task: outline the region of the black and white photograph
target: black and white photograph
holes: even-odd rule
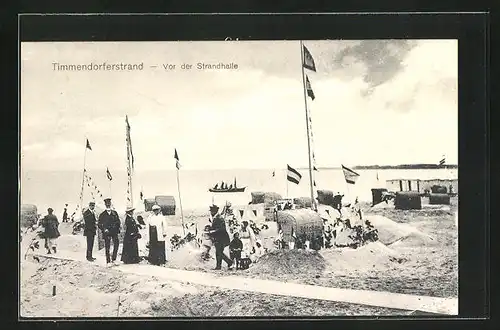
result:
[[[458,315],[458,41],[451,39],[184,41],[20,42],[20,125],[19,308],[21,318],[45,318],[304,317]]]

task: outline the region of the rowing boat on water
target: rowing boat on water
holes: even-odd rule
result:
[[[234,180],[234,185],[232,184],[228,186],[223,182],[222,181],[220,188],[218,183],[212,188],[209,189],[210,192],[219,193],[229,192],[231,193],[240,192],[244,192],[246,188],[247,187],[237,187],[236,178]]]

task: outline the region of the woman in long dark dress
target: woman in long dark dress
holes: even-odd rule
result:
[[[134,218],[133,219],[133,214],[134,208],[128,208],[126,211],[125,228],[126,226],[125,234],[123,240],[123,248],[122,252],[121,261],[126,264],[130,264],[139,263],[140,261],[138,246],[137,242],[140,237],[139,231],[139,227]]]
[[[148,259],[151,264],[156,265],[162,265],[166,263],[166,252],[165,245],[166,231],[166,227],[165,220],[163,216],[160,212],[160,208],[157,204],[152,207],[153,213],[148,219],[149,231],[149,254]]]

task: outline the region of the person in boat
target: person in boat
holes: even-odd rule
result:
[[[44,229],[44,234],[47,244],[46,246],[48,254],[55,253],[57,252],[56,241],[60,234],[59,229],[58,231],[59,222],[57,218],[53,213],[52,207],[47,209],[48,214],[42,219],[41,224]]]
[[[140,224],[137,223],[133,216],[134,208],[130,207],[126,209],[125,228],[125,232],[123,240],[123,248],[122,252],[121,261],[126,264],[130,264],[139,263],[140,261],[138,245],[138,241],[141,237],[139,232]]]
[[[242,256],[244,256],[248,257],[256,251],[256,239],[255,234],[253,230],[249,225],[249,223],[247,220],[243,220],[242,223],[239,233],[240,239],[242,240],[243,244],[243,251]]]
[[[233,189],[233,184],[230,184],[229,189],[228,187],[229,190]]]
[[[97,219],[95,212],[95,201],[90,201],[88,207],[83,214],[84,225],[83,234],[86,238],[87,245],[86,256],[87,261],[95,261],[95,258],[93,256],[93,249],[95,237],[97,230],[97,225],[96,227]]]
[[[216,265],[215,270],[220,270],[222,265],[223,259],[227,264],[229,269],[232,269],[233,263],[231,260],[224,252],[225,247],[229,245],[230,242],[229,235],[226,229],[225,221],[219,213],[219,207],[216,205],[211,205],[210,208],[210,213],[213,220],[212,221],[211,231],[210,231],[212,238],[216,251]]]
[[[101,231],[103,235],[105,246],[106,260],[107,266],[111,263],[115,263],[116,261],[118,251],[119,241],[118,235],[119,235],[121,227],[121,223],[117,212],[112,209],[111,202],[111,198],[105,198],[104,201],[106,210],[102,212],[99,216],[98,221],[98,227]],[[110,246],[112,240],[113,246],[113,251],[110,256]]]
[[[153,214],[151,214],[147,221],[149,226],[149,252],[148,259],[151,264],[156,265],[162,265],[166,263],[166,254],[165,239],[167,235],[165,217],[161,213],[161,207],[155,204],[152,208]]]
[[[216,189],[214,190],[218,189],[218,182],[214,187],[213,189]]]

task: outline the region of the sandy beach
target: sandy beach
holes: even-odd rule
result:
[[[124,274],[116,270],[89,263],[64,260],[53,260],[41,258],[39,263],[29,256],[21,262],[21,317],[71,317],[88,316],[92,317],[181,316],[241,316],[396,315],[407,315],[409,311],[345,303],[226,290],[131,274]],[[366,218],[382,215],[399,224],[412,226],[418,235],[412,234],[388,246],[380,242],[370,243],[357,249],[341,248],[324,249],[319,251],[291,250],[271,251],[247,270],[229,271],[214,271],[214,255],[208,262],[200,260],[200,250],[191,243],[169,253],[166,267],[212,273],[218,276],[237,275],[252,278],[339,288],[381,291],[448,298],[458,298],[457,230],[454,224],[454,214],[457,202],[455,198],[450,208],[401,211],[390,208],[372,208],[368,205],[363,206]],[[79,235],[71,235],[69,225],[62,223],[58,249],[84,253],[83,241]],[[185,221],[205,223],[208,213],[202,210],[186,211]],[[181,231],[177,224],[180,219],[176,216],[168,218],[172,234],[176,230]],[[52,285],[57,287],[57,296],[52,296]],[[97,252],[97,258],[104,258],[102,250]],[[25,237],[23,244],[30,244]],[[427,241],[421,237],[431,237]]]

